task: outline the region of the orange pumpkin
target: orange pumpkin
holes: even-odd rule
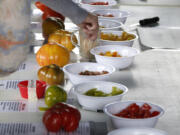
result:
[[[58,30],[56,31],[49,36],[48,41],[50,43],[60,44],[67,48],[70,52],[71,51],[76,47],[72,44],[71,39],[71,32],[70,32],[63,30]],[[77,39],[74,35],[73,37],[73,41],[76,43],[77,43]]]
[[[64,47],[59,45],[53,44],[46,44],[42,46],[39,50],[36,55],[36,59],[38,63],[40,66],[44,66],[52,64],[55,64],[61,67],[62,67],[67,64],[69,63],[70,57],[69,51]]]

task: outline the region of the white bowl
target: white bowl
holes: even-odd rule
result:
[[[94,10],[101,9],[109,9],[116,5],[118,3],[114,0],[81,0],[79,4],[80,4],[81,7],[91,12]],[[87,3],[92,3],[93,2],[107,2],[110,4],[106,5],[91,5]]]
[[[128,32],[126,32],[135,36],[135,38],[131,40],[120,41],[116,41],[106,40],[100,39],[100,43],[98,44],[103,45],[110,45],[108,44],[115,45],[127,46],[132,47],[134,42],[134,41],[138,39],[138,36],[134,33]],[[114,34],[120,36],[122,35],[123,31],[119,31],[109,30],[101,30],[101,32],[108,34]]]
[[[117,129],[112,131],[107,134],[110,135],[168,135],[168,133],[164,131],[158,129],[152,128],[144,128],[146,127],[139,128],[135,127],[137,128],[127,128]]]
[[[110,65],[106,65],[98,63],[87,62],[83,62],[81,63],[77,63],[69,64],[63,67],[63,70],[73,84],[78,84],[83,82],[92,81],[102,81],[109,80],[109,76],[114,72],[115,72],[115,68],[114,67]],[[89,76],[85,75],[79,75],[79,73],[85,71],[85,70],[94,71],[102,72],[104,70],[109,72],[109,73],[101,75],[93,75]]]
[[[125,86],[121,84],[117,83],[101,81],[90,81],[92,82],[87,82],[76,85],[72,88],[72,92],[73,90],[76,96],[77,94],[77,98],[80,105],[86,108],[93,110],[103,110],[103,108],[105,105],[114,101],[120,101],[124,95],[125,95],[128,90],[129,89]],[[82,93],[84,93],[89,90],[93,88],[97,88],[97,89],[102,91],[106,93],[110,93],[112,91],[112,87],[116,87],[122,89],[123,91],[123,93],[119,95],[106,97],[99,97],[87,96]]]
[[[151,127],[149,128],[155,127],[156,124],[159,118],[164,114],[164,110],[159,106],[149,103],[148,104],[152,107],[152,111],[156,111],[155,110],[160,112],[160,114],[156,116],[149,118],[140,119],[136,119],[124,118],[113,115],[114,114],[118,113],[122,110],[129,106],[130,104],[135,103],[140,106],[142,106],[142,105],[147,102],[128,101],[124,101],[126,102],[116,102],[108,104],[104,107],[104,110],[105,114],[109,116],[110,117],[115,128],[119,128],[132,127]]]
[[[117,69],[123,69],[128,67],[133,63],[134,57],[140,52],[136,49],[131,47],[119,46],[112,45],[108,45],[106,46],[99,46],[92,49],[91,49],[90,53],[94,55],[97,62],[100,63],[106,63],[106,64],[114,66]],[[107,52],[108,51],[114,52],[115,51],[123,57],[114,57],[102,56],[98,54]]]
[[[102,9],[100,10],[94,10],[93,13],[99,15],[109,15],[110,14],[114,16],[112,17],[99,16],[97,17],[101,19],[105,19],[114,20],[120,22],[124,24],[126,22],[127,18],[128,17],[132,14],[131,13],[127,11],[122,11],[118,9]]]
[[[104,19],[98,19],[99,27],[100,25],[100,30],[102,31],[107,30],[105,31],[111,30],[115,30],[113,31],[118,30],[116,31],[121,30],[123,30],[120,28],[124,27],[121,25],[124,25],[120,22],[118,22],[114,20]],[[102,26],[106,28],[101,28]]]

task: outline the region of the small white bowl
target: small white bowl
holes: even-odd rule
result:
[[[103,107],[107,104],[116,101],[120,101],[124,95],[125,95],[128,90],[129,89],[125,86],[121,84],[117,83],[101,81],[89,81],[91,82],[87,82],[76,85],[71,89],[77,96],[77,97],[79,104],[85,108],[93,110],[103,110]],[[110,93],[112,91],[112,87],[116,87],[122,89],[123,91],[123,93],[119,95],[106,97],[99,97],[87,96],[82,93],[84,93],[89,90],[93,88],[97,88],[97,89],[102,91],[106,93]]]
[[[100,16],[97,17],[101,19],[105,19],[114,20],[120,22],[124,24],[126,22],[127,18],[128,17],[132,14],[131,13],[127,11],[122,11],[118,9],[103,9],[99,10],[94,10],[93,13],[97,15],[101,15]],[[113,17],[109,17],[101,16],[104,15],[110,15],[110,14],[114,16]]]
[[[116,31],[122,30],[123,25],[122,27],[123,24],[120,22],[114,20],[104,19],[98,19],[99,27],[100,25],[100,30],[102,31],[107,30],[105,31],[111,30],[115,30],[113,31],[117,30]],[[105,28],[102,28],[103,27]]]
[[[77,63],[69,64],[63,67],[63,70],[67,75],[72,83],[74,84],[78,84],[83,82],[92,81],[105,81],[109,80],[109,76],[114,72],[115,72],[115,68],[114,67],[110,65],[106,65],[98,63],[87,62],[83,62],[81,63]],[[79,73],[85,71],[85,70],[94,71],[102,72],[104,69],[104,71],[108,71],[109,73],[101,75],[90,75],[92,76],[84,75],[79,75]]]
[[[150,118],[138,119],[124,118],[113,115],[114,114],[118,113],[122,110],[129,106],[130,104],[135,103],[140,106],[147,102],[128,101],[124,101],[126,102],[116,102],[108,104],[104,107],[104,111],[106,115],[110,117],[115,128],[119,128],[134,127],[147,127],[154,128],[158,120],[164,113],[164,111],[160,106],[149,103],[146,104],[148,104],[152,107],[151,111],[155,111],[155,110],[160,112],[160,114],[156,116]]]
[[[81,7],[91,12],[94,10],[101,9],[109,9],[116,5],[118,3],[114,0],[81,0],[79,4],[80,4]],[[106,5],[91,5],[87,3],[92,3],[93,2],[107,2],[110,4]]]
[[[144,128],[146,127],[139,128],[135,127],[137,128],[127,128],[117,129],[112,131],[107,134],[110,135],[168,135],[168,133],[164,131],[158,129],[152,128]]]
[[[120,41],[116,41],[106,40],[100,39],[100,43],[98,44],[103,45],[110,45],[108,44],[115,45],[127,46],[132,47],[134,42],[134,41],[138,39],[138,36],[134,33],[128,32],[126,32],[135,36],[135,38],[131,40]],[[122,35],[123,31],[119,31],[109,30],[102,30],[100,31],[106,34],[114,34],[120,36]]]
[[[91,54],[93,54],[94,55],[97,62],[100,63],[106,63],[106,64],[114,66],[117,69],[124,69],[130,66],[133,63],[134,57],[140,52],[136,49],[131,47],[119,46],[111,45],[108,45],[104,46],[99,46],[94,48],[90,50]],[[114,57],[102,56],[98,54],[107,52],[108,51],[114,52],[115,51],[123,57]]]

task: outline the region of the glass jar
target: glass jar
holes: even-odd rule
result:
[[[87,38],[84,32],[80,29],[79,31],[80,45],[80,53],[81,57],[82,57],[86,59],[93,59],[94,57],[90,52],[91,49],[98,45],[98,40],[100,39],[97,39],[94,41],[87,39]]]
[[[24,60],[25,60],[29,50],[29,46],[28,46],[30,39],[30,30],[31,6],[31,0],[1,0],[0,3],[0,76],[8,74],[15,71]]]
[[[71,40],[73,44],[79,48],[79,53],[81,57],[81,60],[84,61],[84,60],[86,61],[90,61],[94,59],[94,57],[90,52],[91,49],[99,45],[99,35],[98,37],[95,41],[89,40],[86,36],[86,34],[82,31],[84,30],[80,29],[78,30],[73,33],[72,34],[72,35],[76,35],[78,38],[78,43],[76,43],[72,40],[72,36],[71,35]]]

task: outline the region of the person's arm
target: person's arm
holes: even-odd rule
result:
[[[58,12],[71,19],[73,23],[77,24],[77,25],[81,23],[85,20],[88,15],[88,12],[85,10],[79,7],[78,4],[75,3],[71,0],[37,0],[43,3],[52,9]]]
[[[65,16],[70,18],[72,21],[74,23],[80,27],[80,29],[81,27],[86,34],[88,39],[89,38],[91,40],[96,40],[98,35],[99,28],[98,21],[98,17],[88,12],[84,9],[80,8],[77,3],[72,2],[72,0],[37,0],[43,3],[52,9],[60,13]]]

